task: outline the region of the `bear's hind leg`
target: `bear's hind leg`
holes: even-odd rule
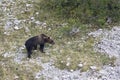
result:
[[[31,58],[32,50],[32,48],[30,47],[26,47],[28,56],[28,58]]]

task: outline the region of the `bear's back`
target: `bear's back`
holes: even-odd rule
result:
[[[37,38],[37,36],[36,36],[29,38],[25,43],[25,45],[30,44],[32,44],[36,42]]]

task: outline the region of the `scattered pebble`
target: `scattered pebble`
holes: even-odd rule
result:
[[[90,66],[90,69],[95,70],[98,68],[95,66]]]
[[[80,63],[79,65],[78,63],[78,67],[82,68],[83,66],[84,65]]]

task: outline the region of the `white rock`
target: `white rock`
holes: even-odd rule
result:
[[[14,24],[18,25],[19,23],[20,25],[21,20],[16,20],[18,19],[14,20]]]
[[[4,32],[5,35],[10,35],[10,33],[8,32]]]
[[[7,29],[8,31],[9,27],[10,29],[13,23],[11,21],[7,21],[4,27],[6,31]]]
[[[78,68],[79,66],[80,68],[83,67],[83,64],[79,63],[81,64],[78,64]]]
[[[30,31],[28,27],[25,27],[25,32],[30,32]]]
[[[32,17],[29,19],[33,20],[36,18]]]
[[[26,7],[32,7],[32,5],[30,4],[26,4]]]
[[[47,29],[50,31],[51,29],[52,28]]]
[[[18,79],[20,77],[16,75],[15,74],[15,79]]]
[[[68,56],[67,61],[70,61],[72,59],[69,57]]]
[[[75,70],[72,69],[69,71],[73,72]]]
[[[38,12],[34,13],[37,15],[40,13]]]
[[[39,21],[35,21],[36,24],[39,25],[42,23]]]
[[[95,70],[98,68],[95,66],[90,66],[90,69]]]
[[[64,61],[61,61],[61,63],[64,63]]]
[[[70,62],[67,62],[66,66],[70,66]]]
[[[41,26],[45,26],[45,28],[47,24],[45,22],[41,24],[43,25]]]
[[[69,44],[71,44],[71,42],[66,42]]]
[[[14,27],[15,30],[19,30],[20,28],[17,26]]]
[[[74,35],[80,32],[79,28],[72,28],[72,29],[69,33],[70,35]]]

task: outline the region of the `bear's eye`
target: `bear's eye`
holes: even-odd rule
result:
[[[50,39],[50,37],[47,38]]]

